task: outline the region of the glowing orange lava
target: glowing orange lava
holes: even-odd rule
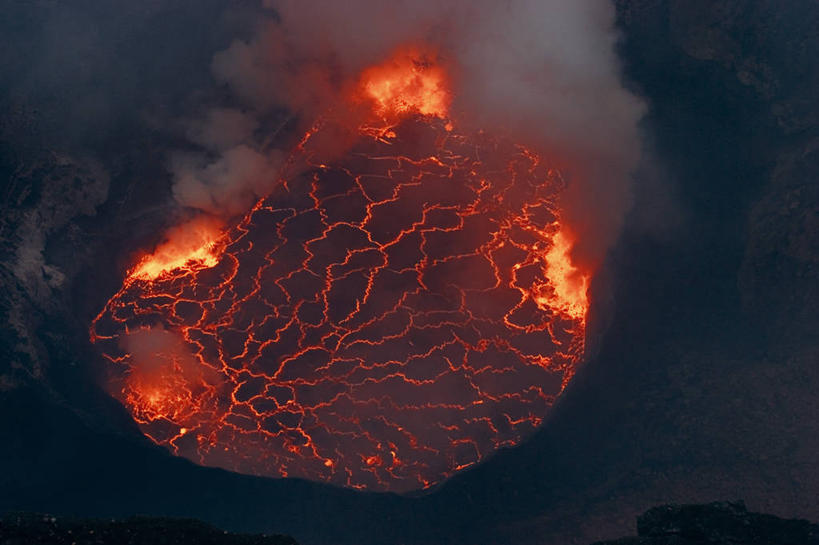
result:
[[[154,280],[164,274],[179,268],[194,267],[210,267],[215,266],[219,259],[217,241],[221,234],[220,226],[217,221],[203,216],[170,230],[166,235],[166,240],[157,247],[155,251],[143,257],[129,274],[129,278],[136,278]]]
[[[565,231],[557,224],[557,230],[552,237],[552,246],[542,255],[546,265],[546,275],[550,280],[549,285],[544,285],[546,294],[538,296],[537,300],[539,304],[559,309],[576,318],[580,319],[584,318],[589,309],[588,290],[589,275],[581,272],[573,265],[570,255],[572,244]]]
[[[374,101],[376,113],[383,117],[393,119],[412,112],[446,118],[451,98],[446,74],[441,67],[433,63],[425,56],[418,55],[417,52],[401,52],[384,64],[370,68],[363,73],[360,83],[365,95]]]
[[[360,88],[374,100],[374,120],[356,128],[356,142],[344,157],[323,153],[317,136],[337,134],[339,120],[324,119],[301,140],[280,183],[235,226],[224,231],[185,228],[138,264],[92,324],[91,336],[115,370],[112,389],[148,437],[177,454],[200,463],[258,475],[301,477],[364,489],[402,491],[428,487],[531,434],[538,427],[584,355],[588,276],[571,264],[571,232],[560,222],[559,196],[565,186],[561,177],[530,151],[504,138],[458,132],[445,116],[450,96],[442,70],[428,62],[399,58],[364,72]]]

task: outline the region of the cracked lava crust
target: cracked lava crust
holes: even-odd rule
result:
[[[92,324],[91,337],[112,364],[111,392],[127,407],[146,436],[176,454],[202,464],[258,475],[298,477],[372,490],[406,491],[428,487],[533,433],[568,382],[583,355],[588,281],[570,262],[571,241],[561,223],[557,199],[564,185],[560,175],[521,145],[483,133],[461,134],[439,110],[426,111],[413,102],[392,122],[366,123],[354,129],[354,143],[342,156],[324,155],[316,141],[340,128],[330,119],[318,124],[303,138],[274,190],[230,229],[199,221],[187,227],[192,239],[175,255],[169,246],[141,259]]]

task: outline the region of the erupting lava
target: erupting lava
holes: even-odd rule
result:
[[[582,356],[587,308],[587,277],[570,263],[571,237],[560,225],[557,197],[563,188],[561,177],[531,152],[515,143],[482,133],[460,135],[447,118],[449,95],[442,70],[427,62],[398,60],[364,72],[360,90],[377,115],[358,128],[343,127],[325,118],[302,140],[279,184],[234,227],[220,233],[201,228],[180,247],[175,238],[137,264],[91,326],[91,336],[114,366],[114,394],[124,403],[148,438],[198,463],[259,475],[300,477],[373,490],[405,491],[429,486],[531,433],[541,422]],[[328,159],[315,142],[322,132],[354,131],[356,143],[341,159]]]
[[[362,76],[361,85],[365,95],[375,103],[375,112],[381,116],[394,120],[409,113],[415,113],[446,118],[450,101],[446,74],[443,69],[429,60],[425,55],[413,51],[409,51],[398,55],[384,64],[367,69]]]
[[[163,274],[183,268],[200,267],[214,267],[218,262],[217,241],[221,234],[220,225],[213,220],[205,217],[200,217],[169,231],[166,236],[166,240],[152,253],[143,257],[129,274],[129,278],[149,280],[155,280]]]

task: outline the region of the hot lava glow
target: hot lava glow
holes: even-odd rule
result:
[[[129,277],[135,279],[155,280],[163,274],[178,269],[188,267],[214,267],[218,261],[218,254],[217,241],[221,234],[220,223],[208,218],[201,217],[170,230],[167,234],[165,241],[157,247],[155,251],[143,257],[131,271]]]
[[[558,197],[564,187],[563,179],[533,153],[511,141],[482,133],[460,134],[445,115],[449,94],[439,68],[423,63],[392,62],[365,72],[361,90],[374,100],[374,118],[354,130],[356,142],[343,158],[329,159],[315,143],[315,135],[340,129],[332,118],[323,120],[300,142],[280,183],[233,228],[199,237],[177,254],[161,248],[140,262],[94,321],[90,335],[113,365],[113,390],[151,440],[198,463],[259,475],[300,477],[373,490],[405,491],[429,486],[532,433],[574,373],[584,349],[588,277],[571,264],[571,237],[561,224]]]
[[[370,68],[362,74],[361,86],[366,96],[374,102],[376,114],[391,120],[410,113],[416,113],[444,118],[447,116],[449,105],[451,99],[446,74],[443,69],[429,60],[423,55],[411,51],[394,56],[389,62]]]
[[[543,258],[546,264],[546,277],[551,281],[543,286],[548,294],[535,297],[538,304],[558,309],[578,319],[584,319],[589,307],[587,292],[589,277],[573,265],[570,255],[572,244],[565,231],[559,229],[552,235],[551,246]]]

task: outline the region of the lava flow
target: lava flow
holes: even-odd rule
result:
[[[178,454],[199,463],[257,475],[299,477],[372,490],[405,491],[427,487],[526,437],[541,423],[584,353],[587,277],[570,262],[571,235],[561,224],[557,198],[564,186],[561,177],[533,153],[511,141],[482,133],[460,134],[447,117],[449,100],[445,76],[433,63],[399,60],[364,72],[359,98],[371,102],[372,116],[358,128],[348,129],[328,117],[303,138],[278,185],[233,228],[199,237],[175,259],[142,258],[93,323],[90,335],[113,365],[112,389],[148,437]],[[324,155],[316,141],[345,130],[354,134],[352,147],[338,159]]]

